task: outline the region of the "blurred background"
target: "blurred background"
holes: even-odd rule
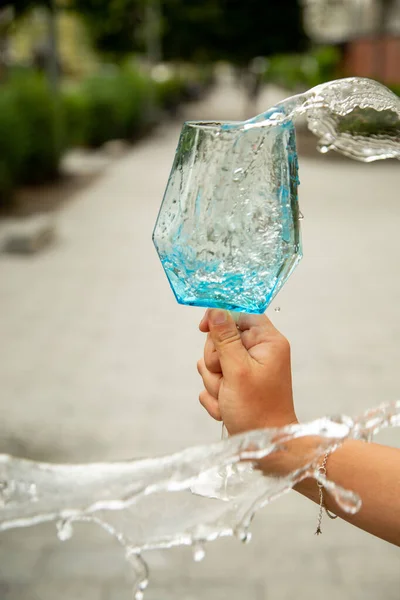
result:
[[[195,365],[204,344],[197,327],[203,311],[177,305],[152,245],[151,235],[174,156],[183,119],[242,119],[256,114],[284,97],[341,76],[365,76],[377,79],[400,95],[400,0],[247,0],[57,0],[41,2],[1,0],[0,15],[0,451],[39,460],[77,462],[151,456],[218,440],[221,428],[209,419],[196,400],[201,388]],[[364,165],[330,153],[321,157],[315,150],[315,140],[299,125],[300,196],[304,250],[304,259],[271,308],[270,317],[292,342],[296,408],[303,421],[327,414],[359,414],[371,406],[399,398],[398,366],[400,358],[398,247],[400,170],[397,160]],[[193,563],[190,548],[148,553],[152,576],[147,599],[274,600],[330,598],[399,600],[400,560],[399,550],[341,522],[326,522],[322,537],[313,537],[318,509],[292,492],[271,505],[254,519],[252,544],[244,546],[234,539],[211,543],[202,564]],[[130,598],[130,576],[120,549],[106,535],[87,525],[77,525],[72,540],[58,543],[54,525],[0,533],[0,600],[120,600]],[[380,441],[398,445],[398,430],[380,436]]]

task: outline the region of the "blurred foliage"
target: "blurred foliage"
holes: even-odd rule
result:
[[[25,151],[25,140],[22,121],[19,117],[14,95],[12,89],[7,89],[1,91],[0,98],[0,205],[6,203],[10,200],[12,191],[20,177],[21,167],[23,163]]]
[[[100,73],[85,80],[79,90],[80,99],[77,103],[78,91],[75,92],[74,114],[77,118],[77,107],[81,112],[80,125],[84,130],[74,134],[77,141],[80,136],[88,146],[97,147],[109,140],[116,139],[133,139],[146,124],[150,117],[148,110],[152,97],[153,83],[138,71],[126,67]],[[64,107],[71,108],[71,95],[68,102]],[[67,118],[71,123],[72,119],[71,114]]]
[[[241,0],[146,0],[52,0],[36,1],[30,0],[18,0],[9,3],[14,6],[19,21],[26,15],[42,11],[42,28],[48,26],[48,10],[43,11],[43,7],[58,7],[57,15],[61,35],[69,19],[65,16],[68,12],[70,21],[74,12],[86,24],[89,37],[97,51],[118,62],[129,53],[150,51],[151,43],[161,47],[163,59],[205,62],[224,60],[242,66],[247,65],[255,56],[270,56],[278,53],[299,52],[305,49],[307,42],[302,23],[302,12],[299,0],[280,0],[279,4],[260,0],[248,0],[246,4]],[[36,25],[31,23],[31,29],[26,23],[21,38],[33,39]],[[74,29],[76,42],[83,38],[75,19]],[[72,62],[80,63],[75,53],[74,61],[67,59],[67,70],[71,70]],[[65,52],[61,47],[61,54],[65,61]],[[46,34],[39,33],[46,43]]]
[[[167,110],[167,111],[174,112],[176,108],[188,94],[188,86],[187,82],[184,78],[177,76],[171,77],[161,81],[156,81],[155,85],[156,91],[157,104]]]
[[[65,142],[67,147],[85,146],[88,142],[89,132],[89,111],[90,109],[88,97],[82,91],[80,87],[73,87],[66,89],[62,95],[63,112],[65,123]]]
[[[56,98],[52,96],[44,79],[37,75],[27,75],[13,75],[7,84],[2,86],[0,98],[0,204],[10,198],[13,189],[17,183],[37,183],[54,178],[57,173],[59,161],[63,147],[62,141],[63,137],[61,112]]]
[[[58,32],[59,54],[61,58],[61,64],[64,75],[75,78],[84,76],[95,70],[99,64],[98,58],[91,45],[89,35],[82,21],[78,16],[66,11],[60,11],[57,18]],[[46,44],[48,33],[48,24],[45,12],[40,8],[36,8],[27,12],[14,22],[12,34],[12,51],[15,62],[23,64],[32,64],[35,48]]]
[[[393,91],[396,95],[400,96],[400,84],[393,84],[388,86],[391,91]]]
[[[166,59],[174,59],[178,58],[204,60],[226,60],[238,65],[246,65],[255,56],[269,56],[276,53],[295,52],[303,50],[307,42],[302,23],[302,14],[299,0],[279,0],[279,2],[267,2],[260,0],[194,0],[189,3],[184,0],[166,0],[163,10],[164,18],[163,52]]]
[[[12,84],[15,103],[18,111],[19,119],[21,120],[24,134],[24,152],[20,175],[22,183],[35,183],[50,179],[57,175],[58,165],[63,148],[63,121],[58,98],[51,93],[44,77],[33,75],[25,76],[15,77]]]
[[[77,146],[97,147],[113,139],[134,140],[157,122],[161,110],[173,111],[181,102],[195,97],[209,80],[209,72],[191,68],[184,69],[177,73],[166,67],[161,77],[152,78],[133,64],[128,63],[121,66],[105,67],[96,74],[88,77],[79,83],[68,82],[63,85],[59,95],[54,95],[44,77],[27,69],[10,70],[7,82],[2,84],[0,96],[0,207],[10,201],[14,189],[19,185],[29,183],[43,183],[57,176],[61,157],[66,148]]]
[[[268,83],[274,83],[290,90],[307,89],[335,78],[338,76],[338,69],[341,58],[341,54],[338,48],[330,46],[326,46],[310,50],[309,52],[301,54],[294,54],[278,55],[271,57],[266,74],[266,79]]]
[[[40,0],[39,2],[34,0],[6,0],[5,5],[12,7],[14,11],[16,16],[18,17],[24,14],[31,9],[39,5],[41,6],[50,7],[52,6],[52,0]]]
[[[70,9],[77,12],[84,19],[96,48],[101,52],[116,55],[125,55],[139,48],[138,43],[137,32],[140,28],[142,20],[143,10],[146,0],[71,0],[68,4]]]
[[[182,102],[197,98],[210,81],[209,71],[197,69],[182,69],[178,72],[166,68],[161,77],[150,77],[128,63],[121,66],[108,67],[78,84],[68,87],[63,94],[63,101],[68,139],[68,145],[83,145],[97,147],[112,139],[132,140],[139,136],[156,121],[160,110],[174,112]]]
[[[161,2],[154,0],[70,0],[69,6],[81,14],[87,23],[96,47],[102,52],[121,54],[137,50],[144,51],[147,25],[146,5],[152,4],[159,7],[159,27],[163,57],[168,60],[174,59],[207,61],[218,60],[227,60],[236,64],[246,64],[256,56],[268,56],[276,53],[295,52],[304,49],[307,40],[303,29],[300,4],[298,0],[282,0],[274,3],[263,0],[193,0],[165,0]]]

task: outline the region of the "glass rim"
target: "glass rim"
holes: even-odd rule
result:
[[[189,120],[184,122],[184,126],[188,126],[201,129],[218,129],[226,125],[237,126],[245,122],[240,120],[236,121],[218,121],[212,120],[214,121],[198,120]]]

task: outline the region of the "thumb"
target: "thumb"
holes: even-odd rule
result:
[[[247,351],[243,345],[241,337],[231,313],[228,311],[216,309],[209,310],[208,321],[210,336],[213,342],[219,358],[224,377],[231,378],[236,376],[243,370],[237,367],[243,367],[246,363],[248,359],[248,355]]]

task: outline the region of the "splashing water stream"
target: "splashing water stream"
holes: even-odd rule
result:
[[[384,86],[374,80],[363,78],[348,78],[321,84],[306,92],[284,100],[265,112],[239,125],[245,129],[272,126],[294,119],[302,115],[306,116],[308,128],[318,138],[317,149],[324,154],[331,150],[335,150],[346,156],[365,162],[392,158],[400,159],[400,98]]]
[[[322,483],[344,511],[355,514],[362,502],[357,495],[325,478],[318,469],[320,459],[327,450],[336,448],[349,438],[368,440],[382,428],[400,426],[400,402],[381,406],[356,419],[348,417],[324,418],[305,424],[289,426],[285,428],[252,431],[210,445],[194,447],[166,457],[112,463],[77,465],[58,465],[37,462],[0,455],[0,472],[2,508],[0,512],[0,531],[17,527],[24,527],[50,521],[55,521],[59,540],[65,540],[72,536],[75,522],[91,522],[99,525],[119,541],[136,576],[135,595],[139,600],[148,582],[149,573],[141,551],[183,545],[192,545],[194,560],[201,561],[205,556],[204,544],[220,537],[236,535],[242,542],[250,541],[249,527],[256,511],[287,492],[301,480],[311,477]],[[306,436],[317,436],[318,441],[293,471],[281,476],[265,476],[248,462],[281,452],[296,454],[296,442]]]
[[[354,513],[359,509],[362,500],[351,491],[342,488],[322,475],[318,470],[319,461],[327,450],[334,449],[350,438],[368,441],[382,428],[400,426],[400,402],[379,407],[356,419],[348,417],[324,418],[305,424],[287,427],[280,430],[259,430],[232,437],[215,444],[190,448],[169,456],[122,462],[74,465],[47,464],[0,455],[0,531],[54,521],[59,539],[65,540],[72,536],[75,522],[89,521],[102,527],[120,542],[136,576],[135,599],[141,600],[149,578],[148,568],[141,555],[141,551],[182,545],[192,545],[194,560],[201,561],[205,554],[204,544],[220,537],[236,535],[243,543],[250,540],[249,526],[256,511],[288,491],[298,482],[311,476],[323,485],[345,512]],[[366,162],[389,158],[400,158],[400,99],[383,86],[371,80],[351,78],[321,85],[303,94],[289,98],[255,118],[232,126],[245,128],[266,127],[289,121],[300,115],[306,115],[308,127],[317,137],[320,151],[336,150],[347,156]],[[318,441],[293,471],[281,476],[266,476],[252,466],[252,461],[280,452],[296,453],[296,441],[306,436],[315,436]],[[237,169],[237,178],[242,177],[242,169]]]

